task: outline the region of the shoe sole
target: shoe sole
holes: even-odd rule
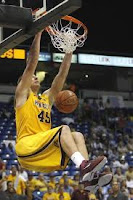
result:
[[[94,178],[94,174],[98,171],[101,170],[102,167],[106,164],[107,160],[107,159],[105,156],[104,159],[97,165],[95,167],[92,171],[85,174],[82,179],[82,182],[86,181],[90,181]]]
[[[112,182],[113,176],[112,174],[108,174],[104,175],[104,176],[99,178],[98,185],[101,187],[103,187],[109,184],[110,184],[111,180]]]
[[[98,184],[92,186],[88,186],[83,189],[88,192],[88,191],[94,193],[98,192],[96,191],[101,187],[105,187],[103,186],[109,185],[113,178],[113,175],[111,174],[107,174],[99,178],[98,183]]]

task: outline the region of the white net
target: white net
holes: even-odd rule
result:
[[[81,24],[75,24],[75,23],[71,21],[66,21],[65,23],[67,22],[67,26],[66,23],[64,26],[64,21],[62,18],[55,23],[48,27],[48,30],[47,28],[49,35],[50,35],[53,46],[61,51],[61,52],[70,53],[76,50],[77,47],[81,47],[83,46],[85,41],[87,38],[87,32],[83,27]]]

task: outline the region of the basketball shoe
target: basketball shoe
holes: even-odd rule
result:
[[[102,167],[106,164],[107,160],[108,159],[104,156],[100,156],[94,160],[83,160],[80,166],[80,174],[81,182],[87,181],[91,181],[93,179],[94,175],[97,171],[101,170]]]
[[[84,190],[88,191],[92,193],[96,193],[97,190],[101,187],[103,187],[111,183],[112,179],[113,179],[113,175],[110,173],[101,173],[97,175],[97,174],[94,175],[94,179],[91,181],[87,181],[83,182],[84,186]]]

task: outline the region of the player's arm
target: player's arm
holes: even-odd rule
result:
[[[28,92],[31,86],[33,74],[34,74],[38,63],[38,59],[40,51],[40,44],[41,36],[42,32],[39,32],[35,37],[30,48],[29,55],[27,60],[27,64],[20,81],[16,89],[16,95],[15,93],[16,103],[16,107],[21,106],[26,101],[28,96]]]
[[[59,92],[61,91],[63,87],[67,77],[69,70],[71,65],[72,53],[67,54],[69,53],[65,54],[65,56],[61,65],[58,73],[54,79],[52,83],[51,87],[47,92],[48,95],[50,99],[51,104],[53,104],[54,100]]]

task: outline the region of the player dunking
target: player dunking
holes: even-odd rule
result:
[[[28,58],[26,67],[20,81],[17,86],[15,96],[16,125],[17,132],[16,147],[16,151],[18,158],[18,160],[23,167],[29,170],[34,170],[40,172],[50,172],[56,170],[60,170],[65,168],[70,158],[80,169],[81,176],[81,180],[85,185],[85,189],[90,190],[95,187],[95,188],[109,183],[112,178],[112,174],[98,175],[95,179],[96,172],[102,168],[105,164],[107,160],[105,156],[101,156],[94,160],[89,161],[88,154],[85,144],[84,138],[82,134],[78,132],[71,132],[68,126],[64,125],[51,129],[51,109],[55,99],[58,92],[62,90],[65,81],[69,71],[72,55],[72,53],[66,54],[58,72],[52,83],[51,88],[43,92],[41,96],[38,96],[38,93],[40,86],[38,79],[34,74],[37,66],[40,49],[40,44],[41,36],[42,32],[39,32],[35,37],[32,44]]]

